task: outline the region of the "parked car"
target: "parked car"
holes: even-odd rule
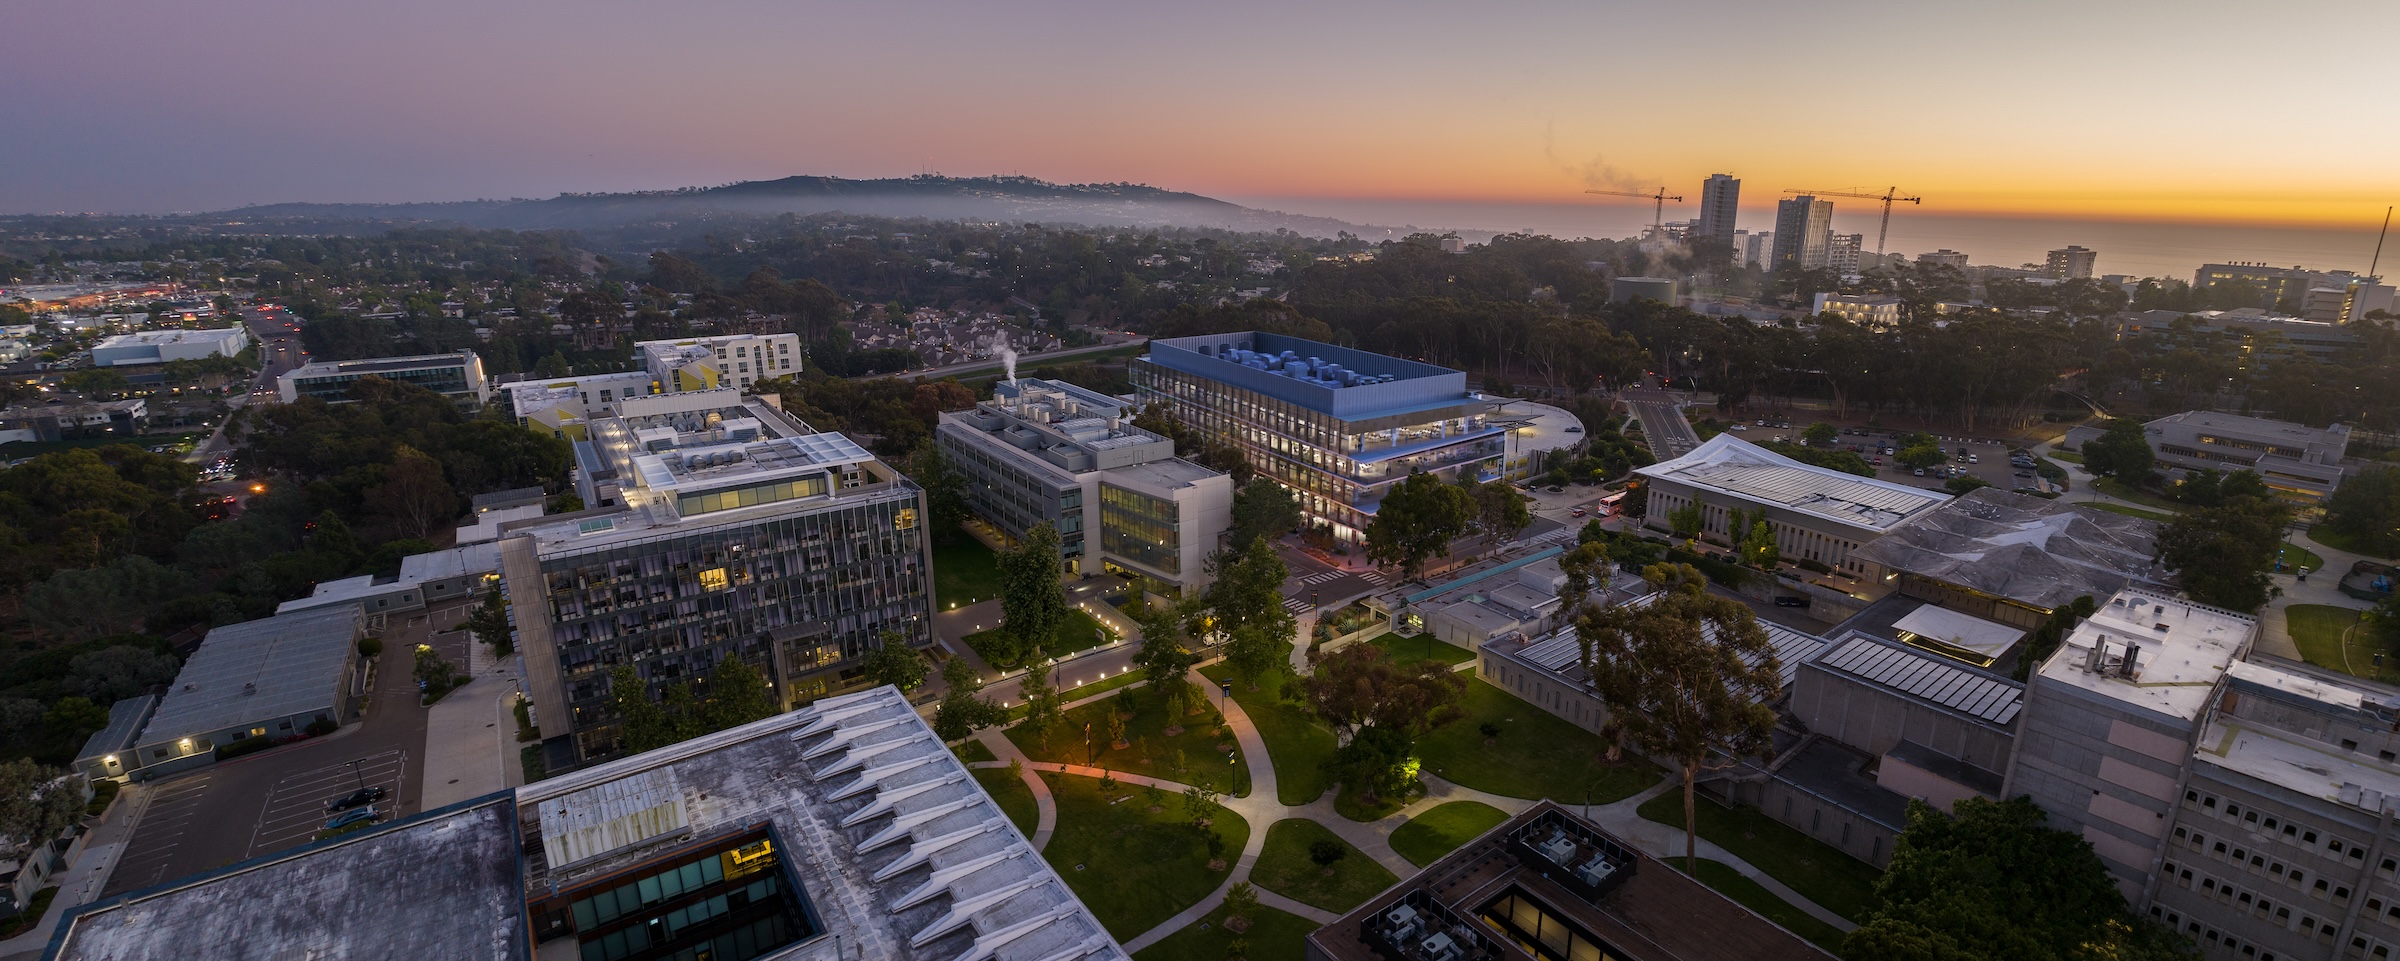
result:
[[[1968,463],[1973,464],[1979,463],[1979,455],[1969,454],[1967,458]]]
[[[1579,433],[1583,432],[1583,428],[1579,426],[1570,426],[1564,429],[1566,433]]]
[[[1588,508],[1584,507],[1576,507],[1571,510],[1571,516],[1582,517],[1588,513]]]
[[[1547,487],[1547,491],[1553,493],[1558,493],[1563,491],[1563,487],[1555,485]]]
[[[329,800],[326,804],[326,809],[329,813],[345,811],[382,800],[389,795],[389,791],[382,787],[365,787],[340,797]]]
[[[1919,477],[1925,476],[1925,470],[1922,468],[1917,468],[1913,470],[1913,475]]]
[[[380,815],[372,806],[356,809],[340,814],[324,823],[323,830],[334,830],[361,823],[374,823],[380,820]]]

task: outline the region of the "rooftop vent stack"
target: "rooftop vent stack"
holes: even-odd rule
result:
[[[2120,672],[2121,677],[2130,680],[2136,677],[2138,655],[2141,649],[2138,644],[2129,644],[2124,656]]]
[[[2097,673],[2101,671],[2105,653],[2105,645],[2106,639],[2104,635],[2097,639],[2087,653],[2084,668],[2087,673]]]

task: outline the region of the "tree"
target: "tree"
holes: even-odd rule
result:
[[[1204,603],[1224,641],[1224,654],[1229,665],[1248,687],[1255,690],[1259,680],[1288,662],[1289,647],[1296,632],[1293,616],[1285,609],[1280,587],[1289,575],[1288,566],[1267,540],[1254,538],[1239,555],[1218,554],[1211,558],[1217,567],[1215,578],[1203,596]]]
[[[1977,489],[1992,486],[1988,482],[1972,475],[1963,475],[1949,479],[1944,482],[1944,489],[1954,496],[1963,496]]]
[[[1802,430],[1801,437],[1810,447],[1814,448],[1831,446],[1838,440],[1839,434],[1836,428],[1823,422],[1810,423]]]
[[[1905,466],[1918,469],[1934,467],[1948,461],[1949,455],[1936,443],[1921,443],[1902,448],[1894,455],[1897,462]]]
[[[2400,555],[2400,467],[2376,466],[2353,472],[2325,501],[2324,526],[2350,539],[2364,552],[2384,557]]]
[[[2091,845],[2078,836],[2046,827],[2046,814],[2026,796],[2004,801],[1974,797],[1958,800],[1949,814],[1920,801],[1910,801],[1906,827],[1895,843],[1888,868],[1876,884],[1877,905],[1861,927],[1844,938],[1842,956],[1863,961],[1921,961],[1980,959],[1995,961],[2059,961],[2063,959],[2116,959],[2120,961],[2166,961],[2198,957],[2188,941],[2147,919],[2132,915]]]
[[[478,640],[490,646],[495,657],[505,657],[513,652],[513,635],[502,591],[496,586],[485,593],[482,600],[468,618],[465,625]]]
[[[1531,524],[1532,516],[1524,495],[1511,485],[1501,482],[1475,484],[1470,491],[1476,508],[1475,525],[1485,534],[1495,540],[1511,540]]]
[[[1302,514],[1298,503],[1289,490],[1270,480],[1254,479],[1235,492],[1232,503],[1232,519],[1228,543],[1230,549],[1238,552],[1246,549],[1252,540],[1271,537],[1298,527],[1302,521]]]
[[[2142,423],[2128,419],[2115,419],[2108,423],[2102,436],[2085,443],[2082,450],[2085,468],[2093,474],[2113,478],[2126,485],[2139,485],[2147,479],[2155,463],[2155,456]]]
[[[1394,486],[1383,499],[1367,529],[1365,550],[1368,557],[1380,566],[1399,566],[1406,581],[1420,579],[1425,561],[1447,548],[1450,542],[1465,534],[1477,511],[1473,497],[1457,486],[1444,483],[1432,474],[1414,474]]]
[[[1309,845],[1309,860],[1321,867],[1330,867],[1346,857],[1349,847],[1336,838],[1320,838]]]
[[[458,672],[455,665],[443,658],[428,645],[419,644],[415,652],[413,675],[424,687],[429,694],[447,691]]]
[[[109,719],[109,712],[86,697],[75,695],[61,698],[42,714],[42,723],[49,732],[63,740],[79,742],[93,732],[105,727]]]
[[[1186,642],[1186,625],[1197,609],[1196,601],[1188,599],[1179,603],[1156,605],[1145,602],[1126,612],[1142,632],[1142,646],[1132,655],[1132,665],[1141,670],[1149,687],[1160,695],[1171,711],[1188,711],[1196,699],[1187,672],[1198,662],[1198,655],[1190,650]]]
[[[622,724],[622,735],[627,751],[639,753],[670,745],[682,739],[673,718],[659,702],[651,697],[646,684],[631,665],[618,665],[610,670],[610,690],[614,708]]]
[[[779,714],[779,706],[764,675],[742,658],[730,655],[721,659],[709,674],[708,695],[703,716],[707,731],[724,730]]]
[[[905,694],[923,685],[928,669],[923,655],[908,646],[904,637],[897,632],[885,632],[880,639],[881,643],[863,656],[862,666],[873,683],[893,685]]]
[[[85,803],[84,780],[82,776],[47,767],[21,758],[0,763],[0,837],[20,841],[28,845],[44,843],[66,831],[82,816]]]
[[[1752,522],[1739,544],[1740,555],[1743,561],[1762,570],[1772,570],[1780,561],[1780,553],[1776,538],[1767,521],[1759,519]]]
[[[1052,683],[1049,676],[1050,666],[1046,659],[1028,666],[1020,681],[1019,693],[1024,700],[1027,711],[1021,725],[1036,739],[1046,743],[1051,729],[1063,720],[1063,695]]]
[[[1619,736],[1677,768],[1682,776],[1687,838],[1687,872],[1696,867],[1696,783],[1699,773],[1767,752],[1776,717],[1768,705],[1780,688],[1778,664],[1766,634],[1746,605],[1695,590],[1672,590],[1657,595],[1650,603],[1589,612],[1578,624],[1585,666]]]
[[[2231,498],[2218,506],[2190,509],[2179,514],[2161,531],[2157,543],[2161,564],[2177,574],[2177,583],[2194,601],[2241,611],[2254,611],[2271,599],[2269,574],[2293,512],[2290,506],[2272,497],[2244,497]]]
[[[69,372],[61,378],[61,384],[69,390],[97,399],[109,399],[124,393],[130,389],[129,382],[122,372],[104,368],[88,368]]]
[[[988,699],[978,696],[983,682],[973,667],[962,659],[953,659],[943,666],[942,674],[946,688],[933,722],[933,729],[945,742],[957,742],[973,735],[975,731],[1006,720],[1006,712]]]
[[[948,543],[963,535],[962,525],[970,516],[964,476],[951,467],[938,445],[929,440],[919,446],[906,462],[905,473],[924,490],[928,507],[930,531],[936,541]]]
[[[1250,881],[1235,882],[1228,890],[1223,900],[1223,907],[1226,913],[1225,924],[1230,929],[1243,930],[1248,927],[1251,917],[1258,909],[1259,900]],[[1237,919],[1242,923],[1240,928],[1234,927]]]
[[[1058,532],[1046,521],[1034,527],[1017,546],[1000,554],[996,562],[1001,582],[1002,621],[1011,646],[993,666],[1006,668],[1021,664],[1046,645],[1070,615],[1061,587],[1062,565]]]
[[[1415,740],[1433,728],[1456,719],[1467,682],[1438,663],[1421,663],[1412,671],[1393,666],[1375,647],[1360,643],[1330,654],[1311,651],[1309,676],[1302,680],[1302,693],[1311,711],[1335,730],[1344,743],[1328,764],[1347,790],[1371,797],[1403,796],[1416,788],[1420,767],[1413,750]]]
[[[81,639],[122,633],[138,625],[156,606],[192,590],[191,578],[180,570],[164,566],[142,555],[130,555],[91,570],[62,570],[26,589],[21,600],[24,615],[38,626],[67,637]]]
[[[444,476],[441,463],[414,447],[402,443],[395,451],[392,462],[385,471],[383,484],[368,491],[369,501],[379,506],[404,531],[418,538],[429,537],[435,529],[456,516],[457,496]]]
[[[179,671],[180,662],[171,654],[129,645],[113,645],[102,649],[78,655],[72,659],[64,686],[80,692],[101,705],[137,695],[155,685],[172,681]]]
[[[1693,499],[1682,506],[1669,509],[1666,516],[1671,530],[1676,537],[1687,539],[1698,536],[1705,527],[1705,506],[1698,499]]]

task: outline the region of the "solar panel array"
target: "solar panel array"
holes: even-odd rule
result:
[[[1517,657],[1543,669],[1569,677],[1580,675],[1581,645],[1576,632],[1571,627],[1536,641],[1516,653]],[[1780,681],[1786,688],[1793,683],[1800,663],[1814,656],[1827,643],[1824,639],[1768,622],[1760,621],[1778,662]],[[1744,664],[1756,664],[1756,658],[1744,656]],[[1650,595],[1632,602],[1637,605],[1646,602]]]
[[[2023,688],[2000,679],[1942,662],[1932,657],[1855,636],[1819,660],[1820,664],[1995,724],[2008,725],[2022,708]]]

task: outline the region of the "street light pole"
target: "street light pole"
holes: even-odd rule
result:
[[[363,758],[349,762],[360,789],[364,791],[365,787],[363,780],[363,771],[360,766],[363,762]]]

